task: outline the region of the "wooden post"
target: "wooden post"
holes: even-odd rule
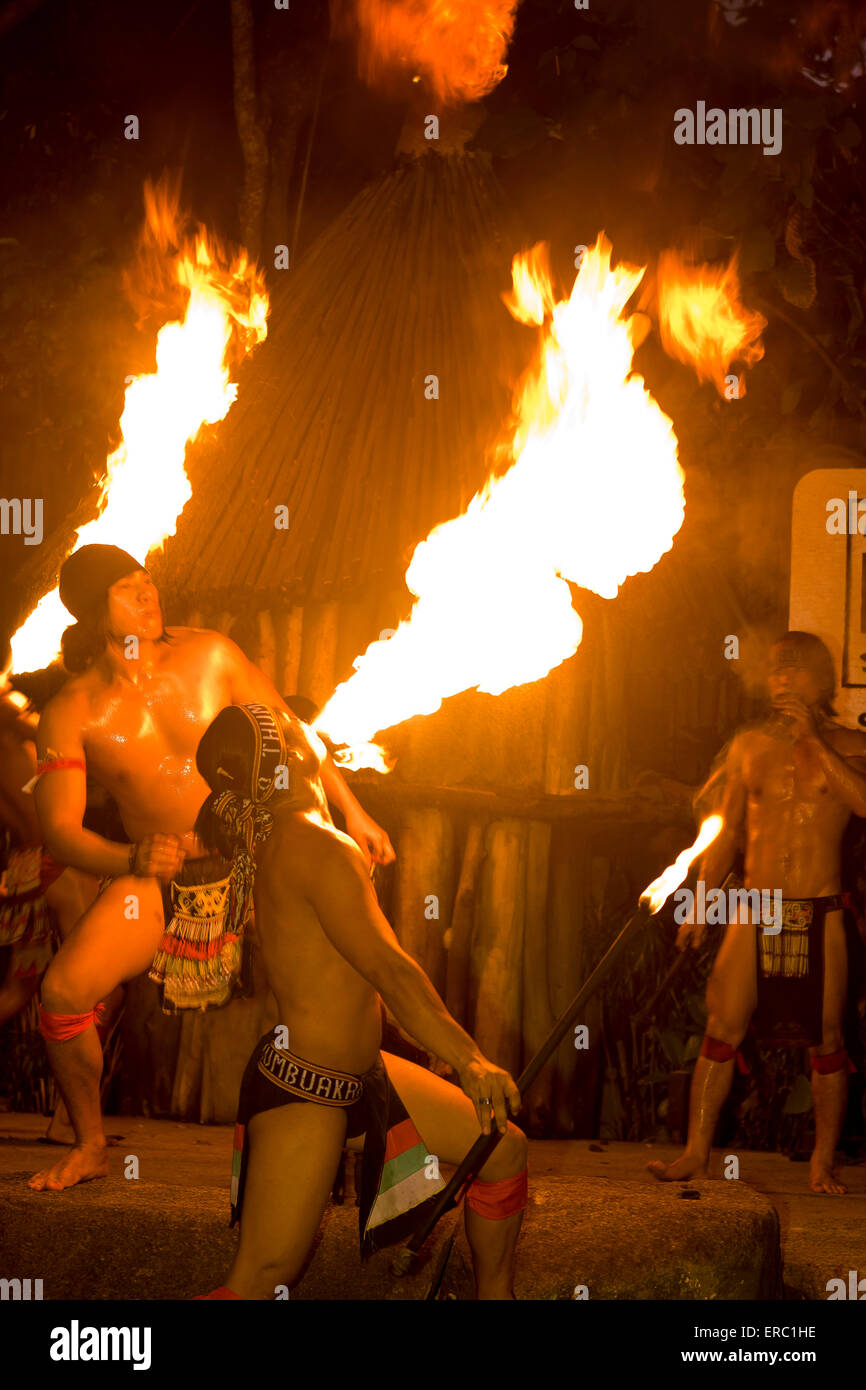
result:
[[[276,638],[275,627],[272,613],[267,609],[259,611],[256,619],[258,638],[257,664],[263,673],[273,684],[276,680]]]
[[[555,1015],[551,1005],[548,978],[548,885],[552,828],[548,822],[530,821],[528,827],[526,874],[526,908],[522,963],[523,987],[522,1042],[523,1049],[522,1064],[526,1064],[543,1043],[555,1021]],[[523,1106],[532,1130],[548,1128],[551,1119],[554,1070],[551,1064],[542,1071],[526,1096]]]
[[[470,947],[477,885],[484,854],[484,821],[474,819],[469,826],[450,925],[445,937],[447,956],[445,1001],[449,1011],[463,1027],[467,1027],[467,993],[469,982]]]
[[[417,961],[441,995],[445,988],[445,955],[444,934],[452,915],[455,888],[454,833],[450,816],[435,808],[418,808],[405,813],[398,833],[394,909],[395,930],[405,951]]]
[[[173,1115],[186,1120],[195,1120],[199,1119],[205,1033],[205,1017],[201,1012],[183,1016],[171,1101],[171,1111]]]
[[[279,679],[276,683],[282,695],[299,694],[298,680],[301,658],[304,615],[303,605],[294,604],[278,615],[279,647]]]
[[[575,826],[560,831],[551,867],[550,886],[551,897],[549,923],[548,986],[553,1018],[558,1017],[568,1006],[588,969],[583,949],[585,883],[588,865],[582,830]],[[577,1052],[564,1040],[550,1065],[553,1076],[553,1117],[557,1134],[572,1134],[575,1127],[573,1089]]]
[[[492,823],[488,830],[471,952],[471,973],[475,991],[474,1023],[471,1031],[479,1046],[489,1059],[517,1076],[521,1059],[522,976],[528,824],[514,819]]]
[[[334,691],[334,667],[338,632],[339,606],[335,600],[325,602],[310,604],[305,609],[303,641],[297,684],[297,692],[312,700],[318,705],[323,705]]]

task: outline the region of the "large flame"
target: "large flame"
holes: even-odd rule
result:
[[[146,220],[138,268],[149,282],[134,285],[139,300],[168,283],[186,302],[182,321],[165,323],[156,337],[156,372],[130,379],[120,422],[122,441],[108,459],[99,486],[99,516],[79,530],[69,553],[91,543],[116,544],[143,561],[175,531],[177,519],[192,493],[184,468],[185,449],[204,425],[222,421],[236,398],[237,386],[230,381],[230,363],[265,339],[268,302],[262,274],[242,250],[230,262],[224,249],[202,228],[190,239],[183,238],[176,197],[164,186],[145,190]],[[13,667],[18,672],[43,668],[59,655],[61,634],[71,620],[55,589],[45,595],[12,639]]]
[[[504,59],[512,33],[518,0],[343,0],[343,5],[333,5],[338,32],[353,28],[357,35],[360,74],[369,84],[377,84],[384,73],[401,68],[424,78],[436,98],[444,102],[477,101],[496,87],[507,71]]]
[[[700,380],[713,380],[721,396],[726,394],[726,378],[734,361],[750,367],[764,356],[764,346],[759,339],[768,321],[758,312],[747,309],[742,303],[736,253],[726,267],[688,264],[679,253],[669,250],[660,254],[658,265],[658,296],[660,333],[665,350],[672,356],[694,367]],[[737,393],[741,397],[746,393],[742,382]]]
[[[651,568],[670,547],[684,517],[683,478],[672,424],[631,369],[635,340],[644,325],[622,311],[645,271],[621,265],[610,269],[611,245],[602,235],[584,257],[570,297],[557,303],[541,247],[514,260],[512,312],[524,322],[544,325],[539,361],[527,376],[516,400],[517,425],[509,447],[513,463],[502,476],[491,478],[462,515],[435,528],[415,550],[405,580],[416,599],[410,615],[391,638],[373,642],[317,718],[315,727],[348,750],[342,758],[350,766],[388,767],[372,736],[411,717],[436,711],[445,697],[473,688],[493,694],[542,677],[577,650],[583,631],[566,579],[611,599],[628,576]]]
[[[683,883],[694,860],[700,856],[718,836],[724,823],[722,815],[714,814],[705,819],[701,824],[698,835],[692,845],[681,852],[672,865],[668,866],[643,892],[640,901],[647,906],[652,914],[657,913],[670,895]]]

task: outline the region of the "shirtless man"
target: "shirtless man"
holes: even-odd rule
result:
[[[233,1218],[242,1220],[239,1248],[226,1283],[207,1298],[273,1300],[277,1287],[297,1282],[320,1223],[344,1144],[365,1150],[360,1226],[364,1254],[406,1238],[417,1222],[418,1206],[442,1187],[425,1169],[429,1155],[456,1165],[494,1120],[503,1137],[467,1194],[465,1220],[479,1299],[511,1299],[515,1247],[527,1198],[526,1137],[507,1117],[520,1109],[520,1095],[510,1075],[489,1061],[451,1016],[421,968],[403,951],[378,905],[362,856],[351,839],[334,829],[317,788],[317,768],[324,748],[311,730],[278,710],[252,705],[223,710],[200,743],[197,766],[214,790],[203,806],[195,828],[208,847],[254,857],[256,924],[268,980],[278,1002],[280,1024],[258,1042],[241,1085],[232,1190]],[[453,1068],[464,1091],[410,1062],[381,1051],[380,996],[407,1032]],[[273,771],[278,762],[291,766],[289,791],[273,790]]]
[[[812,1080],[816,1136],[810,1171],[811,1190],[839,1195],[847,1190],[834,1171],[834,1155],[846,1108],[848,1059],[841,1032],[847,985],[847,957],[840,892],[841,840],[851,814],[866,815],[866,735],[837,724],[831,715],[835,681],[831,656],[821,640],[809,633],[787,633],[771,649],[768,685],[774,711],[762,726],[737,734],[729,749],[722,807],[723,829],[704,856],[697,874],[709,890],[723,882],[745,837],[745,887],[781,891],[785,913],[790,906],[801,923],[812,917],[807,949],[821,943],[811,935],[824,924],[823,957],[810,960],[811,979],[824,990],[813,999],[818,1011],[806,1028],[811,1038]],[[654,1162],[647,1166],[660,1180],[673,1181],[705,1176],[718,1117],[731,1085],[735,1055],[759,1001],[756,940],[764,931],[742,907],[728,926],[707,987],[707,1031],[692,1079],[688,1138],[684,1154],[673,1163]],[[683,923],[676,942],[680,950],[702,938],[703,925]]]
[[[0,840],[8,832],[8,857],[0,883],[0,946],[10,946],[10,957],[0,991],[0,1025],[25,1008],[36,991],[54,952],[54,923],[63,940],[94,899],[98,885],[93,877],[55,863],[44,851],[32,795],[22,789],[36,774],[36,719],[10,684],[11,652],[8,640],[0,644],[0,781]],[[52,1143],[70,1143],[71,1133],[63,1102],[59,1103],[44,1139]]]
[[[279,693],[233,642],[215,632],[184,628],[164,629],[158,593],[149,575],[134,558],[112,546],[86,546],[71,556],[61,570],[60,597],[78,622],[63,634],[64,663],[75,675],[48,704],[40,722],[38,743],[42,776],[36,788],[36,807],[48,851],[60,862],[112,879],[60,949],[43,980],[41,1020],[49,1057],[72,1121],[77,1141],[69,1153],[29,1181],[35,1190],[57,1190],[107,1174],[106,1146],[99,1104],[101,1050],[94,1026],[94,1006],[116,987],[148,968],[166,929],[160,885],[178,873],[184,860],[201,854],[191,830],[206,787],[193,763],[199,738],[220,708],[233,703],[260,699],[283,709]],[[364,813],[329,759],[320,769],[325,792],[345,816],[348,832],[380,863],[395,857],[386,834]],[[130,844],[114,843],[83,827],[86,769],[115,799]],[[130,920],[130,894],[137,903],[138,916]]]

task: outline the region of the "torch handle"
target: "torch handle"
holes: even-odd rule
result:
[[[521,1097],[525,1094],[569,1030],[574,1020],[619,956],[633,933],[647,922],[652,914],[643,903],[618,934],[565,1011],[554,1025],[545,1041],[523,1071],[517,1082]],[[426,1217],[398,1255],[395,1263],[408,1269],[408,1262],[418,1252],[445,1211],[456,1205],[461,1189],[477,1174],[502,1137],[498,1129],[489,1134],[479,1136],[431,1207]]]

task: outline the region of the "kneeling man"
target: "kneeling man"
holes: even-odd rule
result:
[[[443,1180],[427,1177],[429,1154],[442,1163],[458,1163],[492,1119],[504,1136],[468,1192],[465,1218],[479,1299],[511,1299],[514,1251],[527,1197],[527,1139],[507,1118],[520,1109],[520,1095],[510,1075],[489,1061],[447,1011],[426,975],[402,949],[376,901],[362,854],[350,838],[334,829],[317,780],[324,747],[312,731],[284,711],[259,704],[222,709],[198,744],[197,769],[214,790],[200,810],[195,833],[213,851],[234,857],[237,912],[255,885],[256,922],[268,979],[278,1004],[280,1024],[258,1043],[242,1080],[232,1187],[233,1222],[241,1217],[240,1244],[226,1284],[208,1298],[274,1299],[276,1287],[297,1282],[323,1214],[345,1142],[364,1151],[360,1230],[363,1255],[407,1237],[418,1219],[418,1206],[442,1188]],[[380,996],[407,1031],[455,1070],[464,1094],[435,1074],[381,1050]]]

